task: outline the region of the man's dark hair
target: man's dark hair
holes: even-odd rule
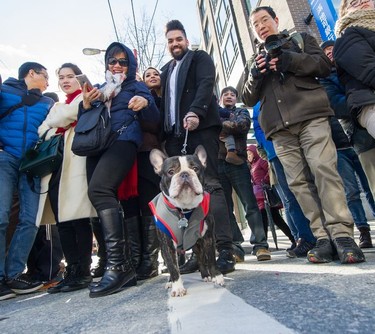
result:
[[[233,87],[232,86],[228,86],[228,87],[223,88],[220,95],[221,97],[225,92],[229,91],[233,92],[236,96],[237,98],[238,96],[238,91]]]
[[[50,98],[55,102],[59,102],[59,98],[57,94],[54,92],[47,92],[43,94],[45,96]]]
[[[79,75],[83,73],[82,72],[78,66],[72,63],[65,63],[63,64],[58,68],[56,72],[57,74],[58,75],[61,69],[65,68],[69,68],[73,71],[75,75]]]
[[[272,7],[268,6],[260,6],[258,7],[257,7],[250,13],[250,17],[256,13],[262,10],[264,10],[274,19],[276,18],[276,14]]]
[[[179,20],[170,20],[166,25],[165,30],[165,34],[166,36],[169,31],[177,30],[181,30],[184,35],[186,39],[187,37],[186,32],[183,25],[182,24]]]
[[[18,74],[18,79],[21,80],[25,78],[31,69],[35,71],[35,72],[39,72],[43,70],[47,70],[45,67],[38,63],[34,62],[26,62],[19,67]]]

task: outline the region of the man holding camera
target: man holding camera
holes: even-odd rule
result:
[[[262,43],[249,69],[249,74],[242,91],[242,99],[245,104],[252,106],[261,100],[260,124],[268,139],[272,139],[277,154],[284,168],[290,188],[295,195],[305,215],[310,221],[310,226],[317,241],[316,246],[308,252],[307,259],[313,263],[323,263],[332,261],[337,252],[341,263],[355,263],[365,261],[364,255],[353,239],[353,221],[347,206],[342,181],[338,174],[336,166],[337,158],[335,146],[332,140],[330,127],[328,119],[333,113],[329,106],[329,102],[324,89],[315,77],[327,77],[330,73],[330,62],[313,37],[305,33],[299,34],[300,39],[289,35],[285,32],[278,33],[278,18],[271,7],[256,7],[250,15],[251,25],[258,38]]]

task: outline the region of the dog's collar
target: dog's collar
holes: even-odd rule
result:
[[[170,208],[179,212],[183,215],[186,215],[190,213],[195,210],[195,208],[189,209],[184,209],[174,206],[169,200],[167,196],[163,193],[162,194],[163,200],[166,205]],[[200,206],[207,198],[208,195],[209,197],[209,193],[205,192],[202,200],[199,204]]]

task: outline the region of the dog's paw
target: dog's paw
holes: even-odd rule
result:
[[[183,283],[181,278],[180,277],[177,281],[173,282],[172,281],[172,285],[171,296],[174,297],[181,297],[187,294],[187,290],[184,288]]]
[[[212,278],[212,282],[216,285],[224,286],[225,282],[224,284],[224,276],[221,274],[218,275]]]
[[[208,277],[204,277],[203,280],[205,282],[212,282],[212,280],[211,276],[206,276]]]

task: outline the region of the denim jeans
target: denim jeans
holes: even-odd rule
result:
[[[253,190],[253,187],[251,181],[249,168],[245,162],[241,165],[233,165],[223,160],[219,160],[218,170],[220,179],[226,198],[233,235],[233,239],[235,243],[243,240],[241,232],[239,230],[234,214],[233,215],[234,207],[232,196],[232,188],[235,190],[244,208],[247,221],[251,231],[250,243],[254,245],[253,252],[255,252],[259,248],[268,248],[267,238],[264,231],[262,219]]]
[[[340,175],[343,181],[346,198],[349,209],[353,217],[355,225],[359,228],[360,227],[369,227],[366,216],[360,196],[361,192],[358,182],[356,171],[355,162],[357,159],[359,163],[358,157],[353,148],[346,148],[337,150],[337,155],[338,159],[337,168]]]
[[[278,192],[283,203],[284,208],[286,213],[287,221],[294,237],[301,238],[311,243],[315,243],[316,239],[313,234],[311,230],[309,225],[309,221],[303,213],[301,208],[294,195],[289,188],[286,178],[285,174],[284,169],[279,159],[276,156],[274,159],[270,160],[270,162],[276,175],[278,183],[275,185]]]
[[[13,278],[24,271],[28,256],[33,245],[38,229],[36,225],[36,218],[39,201],[39,194],[32,191],[25,175],[18,171],[20,160],[4,151],[0,151],[0,252],[0,280],[7,278]],[[17,189],[20,205],[19,221],[18,223],[8,250],[8,254],[6,256],[6,231],[9,224],[9,218],[12,204],[13,196]],[[34,179],[35,187],[35,192],[40,192],[40,179]]]

